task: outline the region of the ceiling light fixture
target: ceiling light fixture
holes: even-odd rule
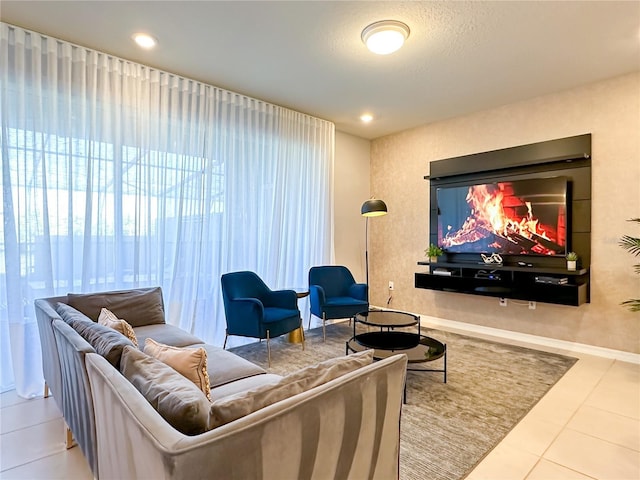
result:
[[[362,40],[370,51],[377,54],[384,55],[392,53],[400,49],[409,35],[410,31],[408,26],[402,22],[391,20],[385,20],[370,24],[363,30],[361,36]]]
[[[151,49],[155,47],[158,43],[156,38],[148,34],[144,33],[135,33],[132,37],[136,44],[142,48],[147,49]]]
[[[364,114],[360,116],[360,120],[365,123],[368,123],[372,121],[373,120],[373,116],[370,114]]]

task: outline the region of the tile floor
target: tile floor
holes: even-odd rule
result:
[[[556,480],[640,480],[640,365],[587,355],[558,352],[578,356],[579,360],[569,371],[466,479],[470,480]],[[66,451],[64,444],[64,423],[53,398],[25,400],[19,397],[13,391],[0,394],[0,479],[91,479],[92,475],[78,446]]]

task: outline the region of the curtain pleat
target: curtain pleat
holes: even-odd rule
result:
[[[227,271],[254,270],[273,288],[303,288],[311,266],[332,261],[332,188],[334,127],[332,123],[0,22],[0,100],[2,156],[2,217],[0,277],[0,391],[14,387],[25,398],[42,394],[41,356],[33,299],[75,292],[90,292],[160,285],[164,291],[167,321],[189,331],[210,343],[222,345],[225,323],[219,277]]]

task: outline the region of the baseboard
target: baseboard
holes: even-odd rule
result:
[[[545,337],[495,328],[434,317],[411,312],[420,316],[421,325],[427,326],[457,333],[501,339],[543,347],[590,355],[613,359],[636,364],[640,364],[640,354],[628,352],[596,346]],[[381,307],[373,307],[375,308],[386,309]]]

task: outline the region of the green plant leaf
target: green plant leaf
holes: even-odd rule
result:
[[[633,299],[622,302],[621,305],[626,306],[630,309],[631,312],[640,312],[640,299]]]
[[[619,241],[619,245],[623,248],[627,250],[631,253],[635,255],[640,255],[640,238],[632,237],[628,235],[623,235]]]
[[[627,235],[623,235],[619,242],[620,246],[636,256],[640,255],[640,238]],[[626,306],[633,312],[640,312],[640,299],[631,299],[621,303],[621,305]],[[632,266],[636,274],[640,274],[640,264],[636,264]],[[640,217],[627,220],[633,222],[640,223]]]

